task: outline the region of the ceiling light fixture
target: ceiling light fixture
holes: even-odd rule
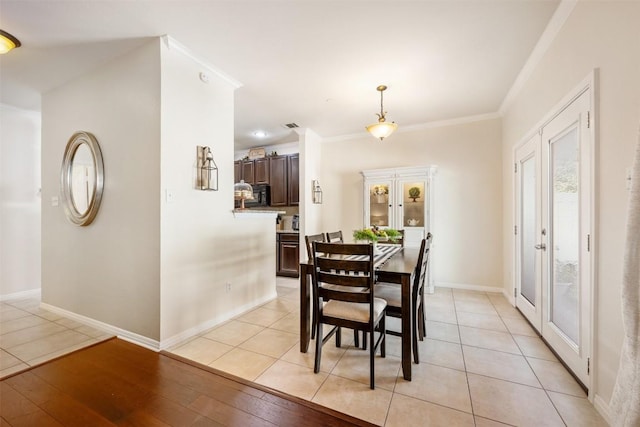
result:
[[[258,130],[254,132],[253,135],[258,138],[265,138],[267,135],[266,131]]]
[[[378,117],[378,122],[370,125],[366,126],[366,130],[371,133],[374,137],[379,138],[382,142],[382,140],[390,135],[397,129],[398,125],[394,122],[390,123],[386,122],[385,113],[383,107],[383,92],[387,89],[387,85],[380,85],[376,88],[380,93],[381,103],[381,107],[380,114],[375,113]]]
[[[13,49],[21,46],[21,42],[17,38],[10,34],[0,29],[0,54],[4,54],[8,52]]]

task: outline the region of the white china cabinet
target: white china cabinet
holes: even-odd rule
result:
[[[425,166],[421,167],[407,167],[387,169],[366,170],[361,172],[364,178],[364,227],[377,226],[381,228],[392,228],[405,231],[404,243],[405,247],[419,247],[422,239],[432,230],[433,220],[434,178],[437,170],[437,166]]]
[[[438,236],[433,233],[434,207],[434,184],[437,166],[422,166],[420,167],[402,167],[386,169],[365,170],[361,172],[364,178],[364,227],[377,226],[381,228],[393,228],[399,230],[404,230],[404,247],[419,248],[422,239],[431,231],[434,235],[435,242]],[[430,253],[427,283],[428,292],[432,294],[434,287],[432,269],[433,254]]]

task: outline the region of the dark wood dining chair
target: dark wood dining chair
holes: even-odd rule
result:
[[[419,362],[418,339],[423,340],[425,333],[424,290],[431,240],[430,233],[428,237],[422,240],[413,283],[411,300],[412,304],[412,343],[414,359],[415,364]],[[386,315],[397,318],[402,318],[401,289],[399,284],[393,283],[379,282],[375,287],[375,293],[377,297],[385,299],[387,303]],[[401,332],[390,330],[386,331],[391,335],[402,336]]]
[[[326,242],[330,242],[333,243],[337,242],[342,243],[344,242],[343,235],[341,230],[334,232],[327,232],[326,235]]]
[[[305,238],[308,259],[312,259],[312,246],[313,242],[326,242],[325,237],[331,233],[319,233],[321,234],[310,235],[306,235]],[[317,299],[315,295],[312,295],[313,300],[312,303],[313,306],[311,316],[312,314],[311,333],[311,339],[315,339],[316,325],[317,321],[316,316],[315,304],[317,304]],[[358,331],[354,331],[354,344],[357,348],[360,345]]]
[[[370,338],[370,388],[375,389],[375,354],[380,347],[381,356],[385,358],[385,346],[386,328],[385,324],[386,300],[375,297],[374,247],[370,244],[353,244],[313,242],[313,273],[312,282],[318,301],[315,305],[317,312],[316,350],[314,368],[315,373],[319,373],[323,346],[335,333],[337,348],[341,345],[340,328],[345,327],[368,334]],[[323,325],[332,325],[331,329],[325,337],[323,333]],[[378,340],[375,339],[375,331],[379,331]]]
[[[313,249],[311,244],[316,241],[325,242],[325,234],[323,233],[313,235],[306,235],[305,238],[308,259],[312,259],[312,253]],[[314,306],[312,310],[311,336],[311,340],[315,338],[315,332],[317,320],[316,319],[316,315],[315,304],[317,304],[317,298],[314,296],[312,296],[313,300],[312,303]]]

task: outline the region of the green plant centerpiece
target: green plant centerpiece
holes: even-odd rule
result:
[[[419,199],[421,192],[419,187],[418,187],[411,187],[409,190],[409,197],[415,202],[418,197]]]
[[[389,228],[385,229],[381,229],[375,225],[370,228],[366,228],[353,231],[353,237],[355,241],[369,241],[375,243],[385,241],[396,242],[401,235],[401,233],[397,230]]]

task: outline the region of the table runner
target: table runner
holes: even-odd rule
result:
[[[402,249],[402,245],[384,244],[377,244],[374,253],[374,267],[377,269],[386,262],[389,258]],[[345,259],[352,260],[363,260],[367,259],[367,255],[350,255]]]

